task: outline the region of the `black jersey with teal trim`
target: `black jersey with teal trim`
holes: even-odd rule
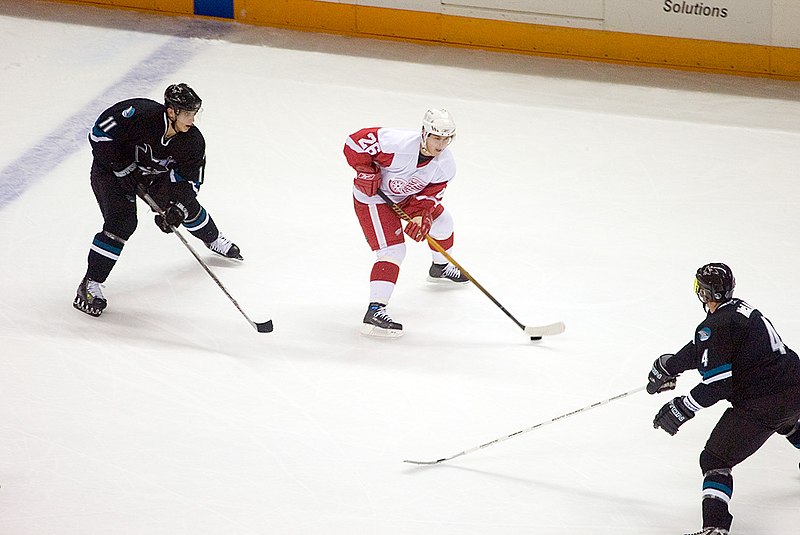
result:
[[[800,360],[795,352],[784,344],[771,322],[756,309],[740,299],[734,299],[722,304],[697,327],[693,340],[667,361],[666,366],[668,373],[675,375],[689,369],[697,369],[703,380],[690,391],[689,400],[701,407],[708,407],[724,398],[733,403],[779,393],[800,384]]]
[[[133,164],[137,165],[144,176],[155,182],[168,177],[171,183],[190,181],[196,193],[202,183],[205,164],[205,140],[199,129],[195,126],[166,140],[168,121],[165,105],[149,99],[138,98],[121,101],[101,113],[90,132],[89,137],[96,164],[118,173]]]

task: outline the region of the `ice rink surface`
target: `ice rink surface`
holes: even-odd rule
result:
[[[671,396],[638,393],[433,467],[414,467],[401,461],[445,457],[643,385],[654,357],[683,347],[704,315],[691,289],[695,268],[709,261],[726,261],[737,276],[737,294],[767,314],[789,346],[800,349],[798,201],[800,197],[800,87],[798,83],[551,59],[276,30],[230,23],[25,1],[0,4],[0,71],[2,78],[0,146],[0,344],[0,531],[3,535],[506,534],[674,535],[699,530],[701,477],[697,457],[724,404],[705,410],[672,437],[651,427],[652,416]],[[167,84],[189,82],[205,101],[199,125],[207,140],[208,167],[200,200],[246,257],[240,266],[200,253],[254,321],[274,320],[274,333],[256,334],[176,237],[162,234],[141,202],[139,227],[104,288],[110,308],[97,320],[71,308],[91,240],[102,222],[87,179],[91,156],[86,134],[99,112],[120,99],[145,96],[160,100]],[[449,108],[459,127],[452,149],[460,170],[444,199],[456,222],[455,258],[524,324],[565,321],[566,333],[534,344],[475,287],[441,292],[424,281],[430,256],[425,245],[411,243],[389,311],[407,330],[398,341],[369,340],[357,332],[368,301],[368,276],[373,259],[352,211],[351,171],[340,152],[346,135],[366,126],[419,127],[426,107]],[[800,524],[800,453],[778,436],[735,470],[734,535],[794,534]],[[680,379],[677,393],[687,392],[700,378],[692,371]]]

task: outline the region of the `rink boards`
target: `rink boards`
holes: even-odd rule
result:
[[[726,0],[722,2],[697,2],[682,0],[564,0],[556,2],[552,0],[353,0],[347,1],[291,0],[275,1],[253,0],[59,0],[68,3],[97,4],[175,14],[209,16],[234,19],[242,23],[357,36],[437,43],[493,50],[591,60],[791,79],[800,79],[800,34],[792,29],[800,26],[800,6],[781,0]]]

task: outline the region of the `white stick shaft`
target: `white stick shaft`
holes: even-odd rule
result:
[[[581,408],[561,415],[546,421],[539,423],[527,428],[493,440],[484,444],[465,450],[452,456],[432,461],[426,461],[404,460],[404,462],[412,464],[425,465],[439,464],[439,463],[451,460],[457,457],[465,455],[522,434],[566,418],[598,407],[606,404],[612,401],[620,399],[641,391],[645,390],[646,386],[640,387],[612,397]]]

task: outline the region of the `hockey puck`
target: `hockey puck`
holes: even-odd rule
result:
[[[537,341],[542,340],[542,337],[540,336],[532,336],[530,337],[531,341]]]

